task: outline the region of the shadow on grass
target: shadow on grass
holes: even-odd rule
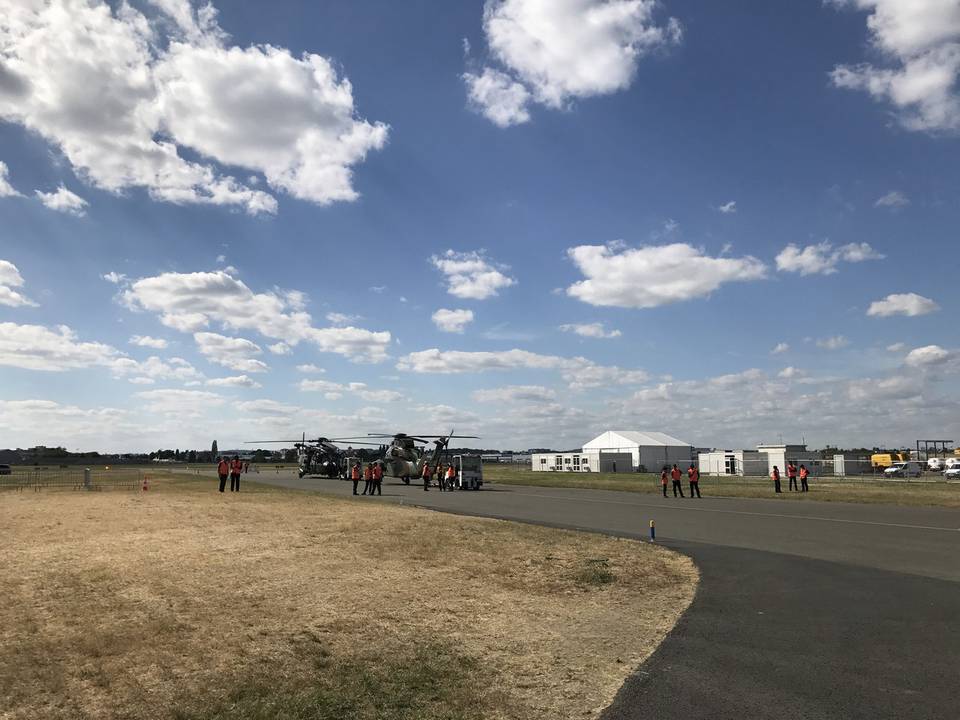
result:
[[[484,693],[491,679],[483,675],[477,662],[446,645],[430,643],[386,656],[335,658],[319,645],[298,643],[297,652],[301,671],[295,677],[279,680],[269,677],[269,667],[262,673],[251,673],[235,682],[233,690],[218,698],[184,698],[172,714],[176,720],[472,720],[491,715],[491,696]]]

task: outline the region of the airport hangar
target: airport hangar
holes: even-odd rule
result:
[[[689,466],[693,457],[694,448],[688,443],[660,432],[640,431],[606,431],[584,445],[580,451],[532,454],[532,471],[604,472],[657,472],[664,466],[678,465],[684,469]]]

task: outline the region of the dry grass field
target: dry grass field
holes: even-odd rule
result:
[[[407,508],[253,487],[235,495],[214,493],[212,481],[172,476],[154,481],[149,492],[72,490],[0,493],[0,719],[9,720],[80,718],[260,719],[579,718],[593,716],[610,701],[625,677],[655,648],[693,598],[698,572],[688,559],[648,544],[482,519],[462,518]]]
[[[778,496],[774,494],[772,481],[765,478],[722,477],[704,476],[700,482],[701,492],[706,496],[779,498],[785,500],[807,500],[878,503],[923,506],[960,507],[960,484],[943,482],[887,481],[870,478],[843,479],[835,478],[810,478],[810,493],[789,493],[787,477],[782,478],[783,493]],[[661,493],[659,475],[649,474],[549,472],[534,472],[527,467],[496,463],[484,463],[484,479],[488,482],[546,487],[579,488],[624,491],[652,494]],[[684,474],[684,494],[689,489]]]

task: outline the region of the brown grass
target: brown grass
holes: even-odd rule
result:
[[[789,493],[787,477],[782,478],[783,493],[775,496],[771,479],[759,478],[703,476],[700,481],[700,489],[704,496],[753,498],[776,498],[786,500],[807,500],[872,503],[960,508],[960,484],[947,482],[889,481],[869,477],[845,479],[835,478],[810,478],[810,493]],[[639,473],[603,473],[535,472],[526,467],[496,463],[484,463],[484,478],[487,482],[533,486],[608,490],[654,494],[661,493],[659,474]],[[686,494],[688,486],[684,472],[683,487]]]
[[[259,489],[234,495],[211,492],[212,482],[156,480],[148,493],[0,493],[0,599],[0,719],[64,718],[443,717],[525,718],[590,716],[609,702],[627,674],[654,649],[692,599],[698,573],[687,558],[638,542],[291,492]]]

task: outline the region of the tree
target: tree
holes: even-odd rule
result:
[[[213,457],[214,461],[218,456],[218,445],[216,440],[214,440],[211,447],[211,453]]]

